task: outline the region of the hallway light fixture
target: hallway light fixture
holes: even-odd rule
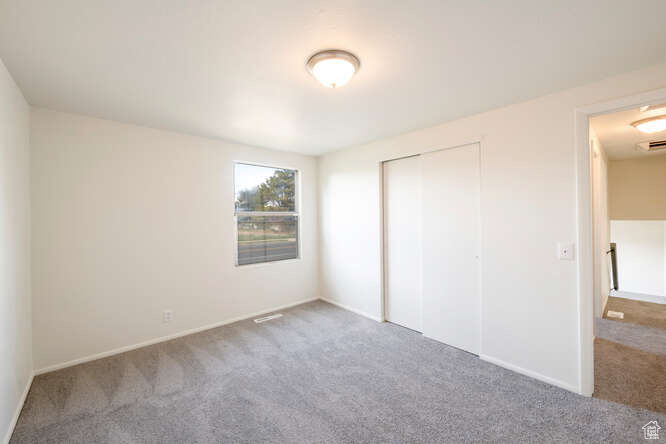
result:
[[[356,56],[346,51],[340,50],[324,50],[316,53],[310,57],[306,65],[308,71],[321,83],[325,86],[331,88],[336,88],[346,84],[360,68],[360,61]]]
[[[630,124],[640,131],[644,133],[654,133],[664,131],[666,130],[666,115],[662,115],[639,120]]]

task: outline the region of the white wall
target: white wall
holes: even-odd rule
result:
[[[611,219],[620,220],[666,220],[666,155],[659,154],[649,157],[620,160],[614,160],[609,163],[609,211]]]
[[[574,121],[576,107],[666,86],[666,65],[662,64],[643,70],[455,121],[325,155],[319,161],[320,272],[322,296],[373,316],[381,315],[380,220],[380,162],[385,159],[481,141],[482,271],[482,355],[492,361],[572,390],[580,390],[579,379],[577,273],[577,262],[557,260],[557,242],[577,240],[577,208]]]
[[[594,130],[590,127],[590,162],[592,177],[593,230],[594,240],[594,311],[595,317],[601,317],[607,302],[610,291],[609,262],[609,256],[607,252],[610,248],[609,241],[610,222],[608,216],[608,158]]]
[[[316,160],[312,157],[263,149],[40,109],[32,112],[33,262],[34,348],[36,370],[49,366],[276,307],[318,297],[316,178]],[[299,169],[301,174],[302,260],[238,267],[234,266],[234,233],[232,176],[234,159]],[[162,322],[163,309],[173,309],[173,322],[166,324]]]
[[[625,292],[656,296],[666,296],[666,221],[624,221],[612,220],[611,225],[611,242],[617,243],[618,280],[620,292]]]
[[[30,108],[2,62],[0,60],[0,439],[8,440],[22,397],[31,378],[33,367],[31,329],[30,263],[30,165],[29,130]]]

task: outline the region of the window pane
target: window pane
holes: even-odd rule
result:
[[[238,246],[237,256],[239,265],[298,258],[298,216],[237,216]]]
[[[295,186],[296,170],[291,170],[236,163],[235,168],[235,187],[236,207],[237,211],[295,211]]]

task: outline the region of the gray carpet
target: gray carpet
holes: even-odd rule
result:
[[[601,338],[651,353],[666,355],[666,330],[628,323],[620,322],[610,319],[596,318],[596,337]]]
[[[641,427],[652,419],[666,425],[666,415],[573,394],[482,361],[469,354],[425,338],[415,332],[387,323],[377,323],[322,302],[313,302],[284,311],[284,317],[258,325],[249,320],[37,377],[32,387],[11,443],[139,443],[290,442],[325,443],[381,442],[643,442]]]
[[[595,360],[595,385],[594,396],[606,400],[660,412],[666,414],[666,330],[609,319],[596,319]]]
[[[594,369],[595,373],[595,380],[594,397],[666,414],[666,355],[651,353],[600,338],[596,338],[594,351],[595,355]]]

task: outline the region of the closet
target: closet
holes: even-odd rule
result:
[[[421,332],[426,336],[475,354],[479,354],[481,321],[480,286],[480,178],[479,144],[472,144],[389,161],[383,163],[385,316],[387,321]]]

